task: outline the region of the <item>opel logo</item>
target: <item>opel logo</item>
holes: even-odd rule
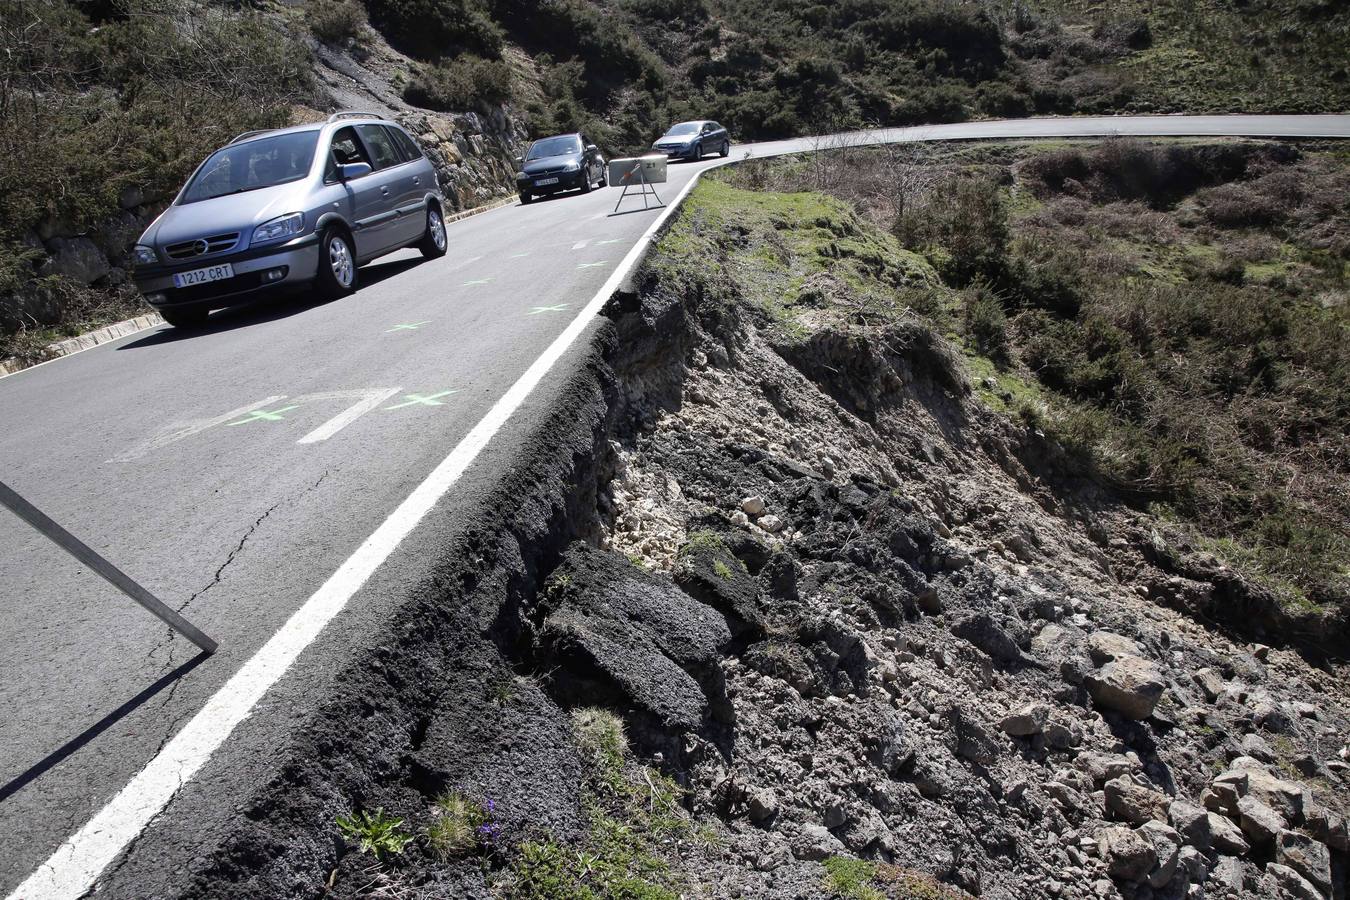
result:
[[[206,253],[208,249],[208,243],[203,239],[199,239],[193,242],[193,250],[195,255],[201,255]]]

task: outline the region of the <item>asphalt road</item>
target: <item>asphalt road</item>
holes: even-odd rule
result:
[[[617,188],[498,209],[449,226],[450,254],[430,263],[407,250],[364,268],[358,293],[330,304],[297,298],[280,304],[219,314],[205,333],[185,334],[161,327],[0,380],[0,478],[188,617],[222,645],[214,657],[198,659],[194,648],[6,512],[0,509],[0,827],[7,837],[0,863],[0,893],[8,894],[108,802],[418,486],[586,306],[659,213],[631,200],[614,216]],[[808,150],[826,143],[1136,134],[1350,137],[1350,115],[1028,120],[928,127],[735,147],[731,159]],[[672,164],[662,196],[670,200],[697,172],[720,162],[712,158],[701,164]],[[546,398],[548,378],[514,418],[527,419]],[[480,482],[493,476],[490,452],[468,470]],[[439,504],[463,503],[468,486],[455,485]],[[553,371],[565,371],[576,348]],[[232,753],[228,738],[216,755]]]

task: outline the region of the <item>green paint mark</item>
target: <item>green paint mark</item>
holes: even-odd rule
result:
[[[585,263],[577,266],[578,269],[582,269],[605,266],[609,264],[606,262],[603,261],[599,262]]]
[[[257,421],[281,421],[285,418],[280,414],[294,409],[298,407],[298,404],[284,407],[273,411],[259,410],[251,411],[246,418],[232,422],[225,423],[227,427],[245,424]]]
[[[386,412],[416,405],[435,406],[445,405],[438,398],[458,393],[458,390],[447,390],[428,395],[414,394],[404,394],[404,401],[386,408]]]
[[[463,283],[463,286],[483,285],[488,283],[493,279],[489,278],[472,280]]]
[[[401,330],[418,330],[422,325],[429,324],[431,320],[422,321],[422,322],[399,324],[385,331],[384,333],[389,333]]]
[[[540,313],[566,311],[570,305],[566,303],[561,303],[555,305],[534,307],[529,311],[528,315],[536,315]]]
[[[621,240],[619,239],[608,239],[606,240],[598,241],[596,245],[605,245],[617,243]]]

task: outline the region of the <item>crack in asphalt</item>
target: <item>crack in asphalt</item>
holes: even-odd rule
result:
[[[210,582],[200,590],[194,593],[177,608],[180,614],[194,601],[221,582],[224,573],[243,549],[249,539],[267,518],[286,501],[280,500],[258,517],[240,538],[237,544],[229,553],[226,558],[216,570]]]
[[[181,613],[197,599],[221,582],[225,571],[242,551],[250,538],[270,515],[284,504],[297,502],[320,485],[329,476],[330,470],[325,470],[313,483],[294,497],[280,500],[264,512],[252,523],[241,537],[238,543],[218,568],[209,583],[191,596],[179,606],[177,611]]]

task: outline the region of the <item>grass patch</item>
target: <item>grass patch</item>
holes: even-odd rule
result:
[[[885,900],[885,895],[873,884],[877,874],[877,864],[862,860],[846,857],[835,856],[825,860],[823,864],[827,874],[827,884],[832,892],[847,900]]]
[[[479,802],[458,791],[448,790],[440,795],[435,802],[432,822],[425,831],[426,846],[432,854],[443,861],[463,856],[495,850],[500,839],[500,827],[496,821],[493,801]]]
[[[590,826],[582,843],[572,847],[548,838],[523,843],[511,866],[507,896],[524,900],[674,900],[681,896],[682,881],[667,855],[677,851],[681,842],[699,840],[681,806],[682,790],[668,777],[630,760],[622,723],[612,712],[596,709],[580,709],[573,714],[573,731],[584,765],[583,802]]]
[[[835,856],[825,860],[823,864],[826,871],[826,887],[833,895],[846,900],[942,900],[960,900],[967,895],[945,885],[928,875],[886,863],[877,863],[850,857]]]
[[[660,252],[650,264],[667,284],[682,285],[695,278],[706,288],[721,290],[733,284],[739,293],[710,295],[710,301],[748,300],[786,337],[799,337],[828,322],[863,325],[892,321],[908,307],[900,294],[929,288],[938,282],[932,266],[920,254],[903,249],[894,237],[867,227],[845,203],[813,192],[757,192],[711,177],[700,182],[676,222],[659,243]]]

